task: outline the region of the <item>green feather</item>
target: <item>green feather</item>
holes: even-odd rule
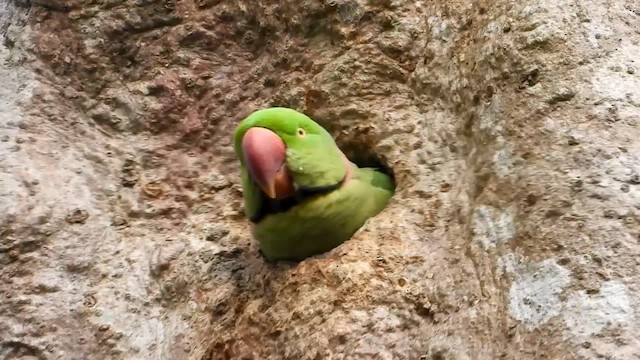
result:
[[[292,208],[285,212],[270,215],[254,226],[253,235],[260,241],[262,252],[269,260],[300,260],[313,255],[329,251],[352,237],[355,232],[364,224],[366,220],[380,212],[386,205],[393,192],[392,180],[387,176],[372,169],[356,169],[354,178],[341,188],[309,199]]]
[[[388,175],[371,168],[359,168],[352,163],[352,178],[343,184],[347,169],[342,153],[328,132],[307,116],[291,109],[283,108],[271,108],[254,112],[240,123],[236,131],[234,142],[236,154],[240,160],[245,213],[255,224],[252,231],[254,236],[260,243],[262,253],[270,260],[301,260],[307,257],[330,250],[347,240],[370,218],[383,210],[394,191],[394,183]],[[287,167],[298,190],[296,198],[280,202],[266,197],[251,178],[245,166],[242,151],[242,138],[248,129],[255,126],[270,129],[282,138],[287,148]],[[304,136],[300,136],[299,129],[303,129]]]

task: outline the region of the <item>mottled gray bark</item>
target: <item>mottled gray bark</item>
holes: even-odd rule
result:
[[[0,0],[0,30],[3,34],[0,103],[0,358],[83,359],[537,359],[638,358],[640,329],[637,310],[640,303],[639,241],[640,229],[640,5],[635,1],[395,1],[391,0],[271,1],[16,1]],[[294,264],[268,264],[260,257],[242,213],[237,167],[230,144],[234,125],[251,111],[273,104],[298,108],[328,127],[351,159],[364,164],[376,160],[394,170],[398,188],[391,204],[349,241],[329,253]]]

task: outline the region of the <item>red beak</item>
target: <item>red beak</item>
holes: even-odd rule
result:
[[[294,193],[293,183],[289,175],[285,165],[286,159],[286,147],[282,139],[275,133],[267,129],[258,127],[255,127],[248,130],[243,137],[242,144],[244,160],[250,174],[266,195],[273,199],[283,199],[290,196]]]

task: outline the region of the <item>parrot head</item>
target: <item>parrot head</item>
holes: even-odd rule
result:
[[[237,127],[234,139],[234,147],[243,172],[243,189],[247,194],[244,199],[253,202],[261,200],[254,193],[259,192],[269,199],[279,201],[290,198],[303,192],[307,193],[332,190],[338,187],[347,180],[350,174],[350,162],[336,144],[331,136],[324,128],[307,116],[290,108],[275,107],[255,111],[242,121]],[[258,205],[245,201],[246,206],[253,207]],[[254,197],[254,201],[246,197]]]

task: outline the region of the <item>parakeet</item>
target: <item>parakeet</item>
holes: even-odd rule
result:
[[[234,137],[234,148],[240,167],[245,214],[252,223],[252,235],[259,243],[262,254],[270,261],[286,260],[297,261],[332,249],[349,239],[369,218],[377,214],[385,207],[396,189],[392,178],[374,168],[360,168],[349,160],[339,148],[328,131],[309,117],[295,110],[282,107],[275,107],[255,111],[243,120],[236,129]]]

